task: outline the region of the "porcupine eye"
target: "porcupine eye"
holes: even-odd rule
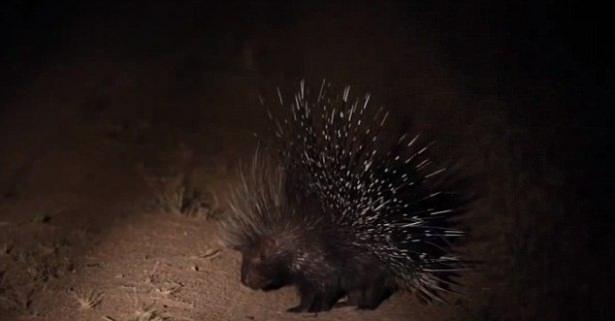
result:
[[[251,263],[254,265],[259,265],[266,261],[266,254],[262,252],[263,251],[259,249],[257,253],[252,257],[251,258]]]
[[[261,241],[259,246],[258,251],[253,259],[253,264],[269,264],[274,263],[270,260],[273,255],[271,254],[275,252],[275,246],[276,246],[275,242],[272,238],[266,237]]]
[[[258,263],[265,261],[267,257],[265,253],[263,252],[261,252],[259,256],[255,259],[258,261],[261,261]]]

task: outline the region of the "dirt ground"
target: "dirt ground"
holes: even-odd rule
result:
[[[380,7],[341,4],[318,7],[231,1],[227,7],[196,4],[127,3],[121,6],[43,7],[60,17],[57,25],[33,27],[28,23],[41,12],[24,13],[14,5],[15,44],[8,56],[0,112],[0,320],[89,320],[126,321],[193,320],[466,320],[562,320],[582,315],[594,320],[608,320],[607,297],[591,282],[608,278],[608,270],[596,272],[570,264],[602,255],[590,245],[609,238],[595,231],[604,230],[600,222],[579,214],[593,211],[579,195],[595,194],[579,187],[582,178],[601,171],[600,163],[593,163],[593,172],[581,171],[578,148],[594,141],[567,127],[577,109],[569,107],[563,117],[554,112],[561,103],[575,103],[560,94],[566,87],[516,75],[516,52],[505,58],[507,33],[487,32],[490,25],[479,18],[469,19],[480,5],[455,6],[443,3],[426,9],[392,2]],[[353,84],[353,93],[372,92],[374,105],[385,105],[391,112],[391,134],[406,130],[438,139],[434,152],[446,160],[455,160],[479,197],[461,223],[471,234],[457,249],[467,258],[481,263],[477,269],[461,276],[466,294],[451,297],[448,305],[423,306],[410,294],[396,294],[373,312],[344,307],[320,314],[292,314],[284,312],[299,299],[291,287],[266,293],[252,291],[239,285],[239,255],[220,246],[215,220],[225,213],[224,190],[233,182],[237,163],[254,149],[264,114],[257,103],[260,92],[271,93],[276,84],[290,91],[302,77],[315,84],[325,77],[337,85]],[[599,127],[584,127],[596,137],[606,137]],[[510,64],[495,67],[501,60]]]

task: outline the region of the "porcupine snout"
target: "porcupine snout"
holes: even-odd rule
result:
[[[266,287],[269,282],[268,281],[265,276],[257,272],[256,269],[251,266],[250,262],[247,262],[246,258],[242,258],[241,277],[241,283],[246,286],[252,289],[256,290],[261,289]]]
[[[274,256],[274,257],[268,255],[268,251],[261,248],[262,249],[252,249],[242,252],[241,277],[241,283],[250,288],[256,290],[261,290],[265,291],[277,289],[288,283],[288,273],[286,267],[287,263]]]

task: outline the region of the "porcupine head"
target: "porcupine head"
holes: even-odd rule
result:
[[[275,165],[274,161],[257,153],[249,166],[240,168],[238,187],[234,188],[229,200],[231,212],[222,223],[224,242],[230,247],[240,252],[242,256],[241,273],[241,281],[244,285],[256,290],[273,290],[294,282],[294,275],[299,268],[297,260],[301,260],[302,243],[307,242],[305,233],[314,233],[308,238],[314,240],[316,236],[307,218],[317,216],[318,209],[314,202],[302,201],[296,198],[291,205],[286,190],[286,177],[281,167]],[[295,215],[299,209],[303,214]],[[316,246],[312,240],[311,248]]]
[[[231,194],[229,202],[231,209],[230,213],[222,222],[224,240],[226,244],[240,252],[242,256],[241,273],[241,282],[252,289],[268,291],[287,285],[296,285],[301,299],[300,304],[288,310],[293,312],[329,310],[344,293],[341,282],[344,271],[344,265],[340,257],[344,248],[339,242],[343,237],[340,230],[334,227],[316,199],[297,191],[289,192],[294,185],[286,176],[283,169],[275,166],[275,161],[257,154],[253,158],[251,166],[242,168],[240,172],[239,182]]]

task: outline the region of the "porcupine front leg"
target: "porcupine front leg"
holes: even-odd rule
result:
[[[314,312],[329,311],[335,304],[343,295],[343,293],[339,287],[331,287],[318,294],[315,299],[312,305],[308,310],[308,312]]]
[[[370,286],[363,289],[357,289],[349,293],[349,303],[352,305],[356,305],[358,309],[365,309],[372,310],[376,308],[386,299],[392,294],[392,290],[383,285],[374,285],[376,284]]]
[[[301,284],[297,285],[300,298],[300,303],[296,306],[289,309],[286,311],[296,313],[307,311],[312,305],[315,300],[316,294],[314,287],[310,284]]]
[[[393,286],[387,281],[385,277],[378,277],[369,279],[359,286],[349,291],[348,296],[348,302],[350,305],[354,305],[359,309],[375,309],[395,291]]]
[[[343,294],[339,286],[332,284],[322,287],[315,286],[314,284],[306,283],[298,286],[299,293],[301,300],[299,305],[289,309],[287,311],[296,313],[301,312],[318,312],[330,310]]]

